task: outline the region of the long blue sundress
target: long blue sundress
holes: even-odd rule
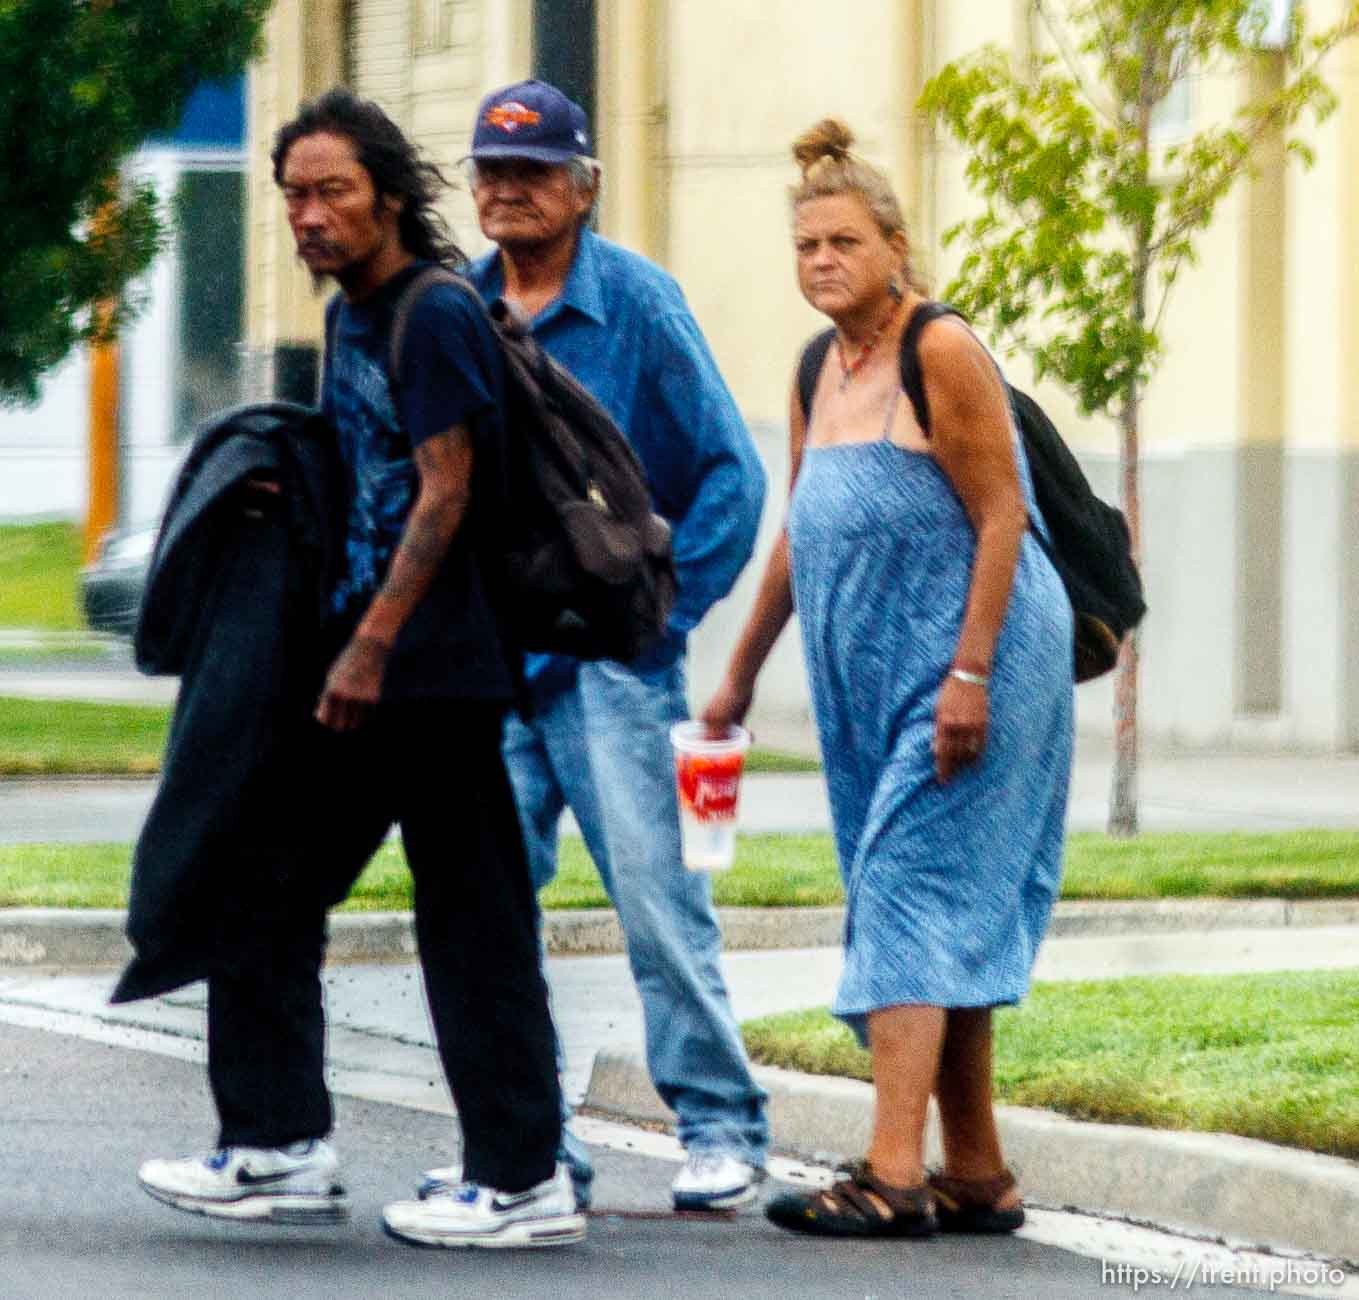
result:
[[[989,731],[983,756],[943,785],[936,779],[932,749],[937,698],[956,649],[971,578],[976,536],[958,495],[933,456],[882,440],[805,448],[788,518],[793,589],[827,780],[837,853],[847,895],[844,967],[833,1010],[865,1042],[867,1012],[904,1003],[961,1008],[1015,1003],[1022,997],[1059,888],[1073,737],[1072,614],[1060,579],[1030,532],[1025,535],[991,671]],[[1023,449],[1012,427],[1021,482],[1031,519],[1039,517]]]

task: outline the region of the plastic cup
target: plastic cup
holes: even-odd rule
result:
[[[740,784],[745,754],[750,744],[750,733],[738,726],[729,727],[726,736],[713,737],[704,723],[695,720],[675,724],[670,733],[675,759],[683,860],[686,868],[698,872],[730,869],[734,855]]]

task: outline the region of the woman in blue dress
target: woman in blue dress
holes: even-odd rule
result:
[[[870,1148],[828,1191],[782,1195],[769,1203],[769,1218],[793,1230],[855,1236],[924,1236],[939,1230],[1005,1232],[1023,1223],[1022,1199],[1002,1155],[992,1104],[992,1008],[1021,999],[1058,890],[1073,734],[1072,613],[1060,581],[1029,529],[1041,525],[1001,376],[986,349],[956,316],[930,320],[918,337],[929,428],[923,428],[901,386],[899,356],[903,330],[926,298],[913,273],[901,210],[883,173],[849,152],[853,137],[841,123],[827,119],[793,145],[803,178],[791,192],[797,272],[802,293],[836,327],[805,418],[796,382],[790,401],[792,487],[788,518],[723,681],[702,717],[714,728],[741,720],[750,706],[758,671],[796,607],[830,796],[837,852],[847,895],[844,970],[833,1008],[870,1049],[876,1106]],[[938,1096],[945,1167],[927,1176],[922,1159],[927,1102]]]

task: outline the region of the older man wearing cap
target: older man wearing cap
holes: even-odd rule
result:
[[[530,318],[537,341],[599,399],[631,441],[649,476],[657,507],[672,524],[679,592],[666,637],[629,665],[531,655],[525,670],[535,709],[527,720],[507,719],[505,752],[538,889],[555,875],[559,814],[569,804],[618,913],[643,1008],[650,1073],[660,1095],[675,1112],[688,1159],[673,1185],[674,1204],[681,1209],[729,1208],[753,1200],[763,1173],[768,1138],[764,1093],[753,1080],[719,967],[720,943],[708,878],[683,867],[668,728],[688,715],[684,667],[687,634],[731,587],[753,550],[764,493],[764,474],[751,439],[677,283],[653,263],[596,235],[587,225],[599,191],[600,166],[591,156],[588,122],[583,110],[550,84],[528,80],[491,93],[480,105],[467,167],[481,230],[497,247],[474,264],[469,275],[488,302],[504,299]],[[591,1171],[583,1148],[567,1139],[579,1195],[588,1195]]]

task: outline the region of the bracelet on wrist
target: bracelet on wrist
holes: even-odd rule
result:
[[[954,666],[949,669],[948,676],[970,685],[985,687],[989,686],[989,674],[970,671],[960,667]]]

